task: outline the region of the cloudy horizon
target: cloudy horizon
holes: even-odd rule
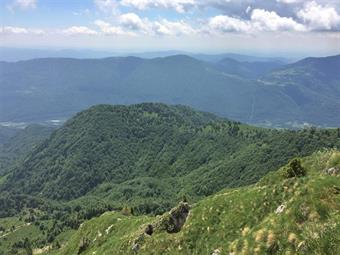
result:
[[[240,1],[230,0],[94,0],[75,1],[63,0],[58,1],[48,0],[0,0],[0,28],[1,46],[30,48],[45,47],[74,48],[89,48],[119,50],[136,50],[140,51],[161,50],[207,51],[212,52],[220,51],[277,53],[278,54],[293,53],[338,54],[340,50],[340,2],[332,0],[314,0],[310,1],[294,0],[244,0]]]

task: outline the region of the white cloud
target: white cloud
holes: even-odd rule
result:
[[[136,8],[140,10],[143,10],[151,8],[159,8],[172,9],[180,13],[186,12],[188,9],[196,5],[196,0],[122,0],[121,3],[124,6],[130,6]]]
[[[137,31],[148,32],[148,31],[150,27],[150,23],[147,18],[142,20],[137,14],[133,13],[125,13],[127,14],[120,15],[118,19],[120,24],[124,27],[130,30]]]
[[[293,18],[289,17],[283,17],[279,16],[276,12],[272,11],[268,11],[261,9],[254,9],[251,15],[251,19],[252,25],[255,30],[262,31],[304,31],[306,30],[305,26],[295,21]]]
[[[94,35],[99,34],[96,31],[92,30],[85,26],[73,26],[63,30],[62,29],[62,33],[68,35]]]
[[[251,26],[250,22],[236,18],[231,17],[223,15],[220,15],[213,17],[209,20],[208,25],[206,32],[226,33],[231,32],[248,32],[251,30]]]
[[[6,27],[0,27],[0,33],[3,34],[27,34],[28,32],[28,30],[26,28],[18,27],[4,26]]]
[[[163,19],[164,20],[154,22],[152,25],[152,29],[154,33],[154,34],[161,35],[174,36],[195,34],[197,32],[190,25],[183,21],[178,21],[174,22]]]
[[[20,27],[6,26],[2,26],[4,27],[0,27],[0,34],[8,34],[6,35],[15,34],[27,34],[38,35],[42,35],[46,33],[43,30],[39,29],[33,29]]]
[[[304,7],[303,9],[297,12],[297,16],[301,19],[308,25],[311,30],[335,30],[340,29],[340,16],[339,14],[334,7],[328,6],[324,6],[320,5],[314,1],[310,2],[308,2]]]
[[[193,34],[195,33],[195,30],[188,24],[182,20],[176,21],[170,21],[166,19],[156,20],[157,21],[152,21],[147,18],[140,18],[137,14],[133,13],[126,13],[118,17],[118,21],[120,25],[125,30],[130,30],[130,31],[144,34],[153,36],[156,35],[162,35],[173,36]]]
[[[93,23],[98,26],[102,33],[106,35],[117,35],[115,36],[121,35],[125,35],[134,36],[135,34],[136,33],[129,32],[124,30],[122,27],[118,26],[114,26],[109,23],[102,20],[97,20]]]
[[[260,9],[254,9],[251,13],[250,19],[248,20],[232,17],[224,15],[220,15],[210,18],[206,26],[203,30],[203,32],[214,33],[218,33],[222,34],[232,32],[243,33],[268,32],[293,31],[306,31],[305,26],[295,21],[291,18],[283,17],[272,11],[268,11]]]

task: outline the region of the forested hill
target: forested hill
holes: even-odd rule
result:
[[[78,114],[67,122],[64,126],[53,133],[50,138],[28,155],[23,163],[15,168],[0,187],[1,191],[7,194],[24,194],[40,198],[67,201],[82,197],[93,196],[106,201],[116,207],[127,205],[133,207],[140,213],[162,211],[171,207],[185,195],[194,200],[214,193],[226,187],[234,187],[254,183],[267,173],[286,163],[291,157],[310,154],[314,151],[326,147],[340,147],[339,130],[325,130],[309,129],[298,131],[282,131],[256,128],[219,118],[213,115],[195,111],[190,108],[182,106],[171,106],[155,103],[145,103],[136,105],[124,106],[98,105]]]

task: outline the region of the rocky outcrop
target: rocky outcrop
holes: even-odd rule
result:
[[[85,251],[89,246],[90,245],[90,241],[87,237],[83,237],[80,241],[78,250],[78,255]]]
[[[180,231],[186,221],[190,208],[189,204],[185,202],[181,202],[177,207],[173,208],[170,212],[163,215],[152,224],[155,233],[156,232],[161,232],[165,231],[169,233],[176,233]]]
[[[170,210],[170,212],[166,213],[158,218],[151,224],[146,225],[142,233],[137,236],[132,243],[132,250],[137,253],[142,245],[145,241],[147,237],[149,237],[155,233],[166,232],[170,234],[179,232],[182,228],[186,221],[189,214],[190,208],[189,204],[185,202],[181,202],[178,206]]]

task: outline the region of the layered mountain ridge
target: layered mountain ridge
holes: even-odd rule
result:
[[[160,102],[170,104],[185,104],[200,110],[211,112],[230,119],[259,125],[291,127],[305,123],[323,126],[336,126],[340,123],[338,111],[339,107],[339,80],[338,73],[340,62],[340,56],[320,58],[308,58],[292,64],[284,65],[280,62],[242,62],[227,58],[216,63],[205,62],[183,55],[178,55],[161,58],[147,59],[132,57],[116,57],[101,59],[80,59],[52,58],[21,61],[13,63],[0,62],[0,88],[2,92],[0,96],[0,121],[33,121],[66,118],[92,105],[105,103],[114,104],[126,104],[146,102]]]

